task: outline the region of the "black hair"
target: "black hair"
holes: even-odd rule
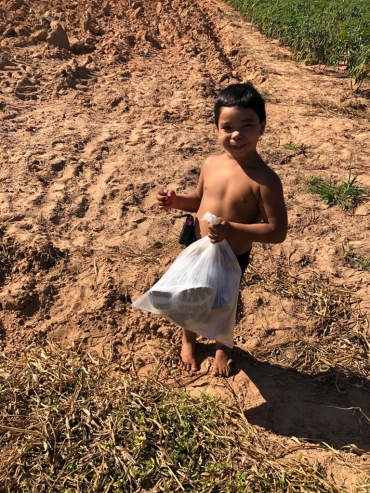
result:
[[[254,87],[251,83],[236,83],[228,86],[219,93],[214,105],[214,117],[217,128],[222,107],[232,107],[236,106],[250,109],[255,112],[259,119],[260,123],[264,122],[266,118],[265,105],[265,101],[261,95]]]

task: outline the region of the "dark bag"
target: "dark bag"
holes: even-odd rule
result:
[[[194,219],[192,215],[190,214],[185,214],[187,215],[176,216],[174,216],[178,218],[181,217],[185,217],[186,218],[183,225],[179,238],[178,242],[183,245],[188,246],[194,242],[196,240],[194,226]]]

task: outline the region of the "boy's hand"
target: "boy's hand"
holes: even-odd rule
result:
[[[166,210],[175,207],[176,197],[176,193],[174,190],[170,190],[162,187],[158,192],[157,199],[157,203],[160,209],[162,210]]]
[[[219,217],[220,223],[221,224],[215,225],[210,225],[208,228],[208,236],[210,239],[211,243],[217,243],[222,241],[228,237],[231,233],[232,232],[232,228],[229,222],[220,218]]]

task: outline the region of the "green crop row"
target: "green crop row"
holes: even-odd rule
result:
[[[248,19],[269,37],[276,38],[293,49],[295,58],[299,60],[304,60],[308,63],[330,65],[344,65],[355,83],[359,83],[369,76],[370,72],[370,5],[369,0],[257,0],[226,0],[227,3],[235,7],[246,15]]]

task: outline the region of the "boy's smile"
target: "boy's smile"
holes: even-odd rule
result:
[[[263,134],[265,127],[265,121],[261,123],[257,115],[252,109],[235,106],[233,107],[224,107],[221,109],[217,131],[220,142],[228,154],[237,159],[244,158],[254,154],[259,137]]]

